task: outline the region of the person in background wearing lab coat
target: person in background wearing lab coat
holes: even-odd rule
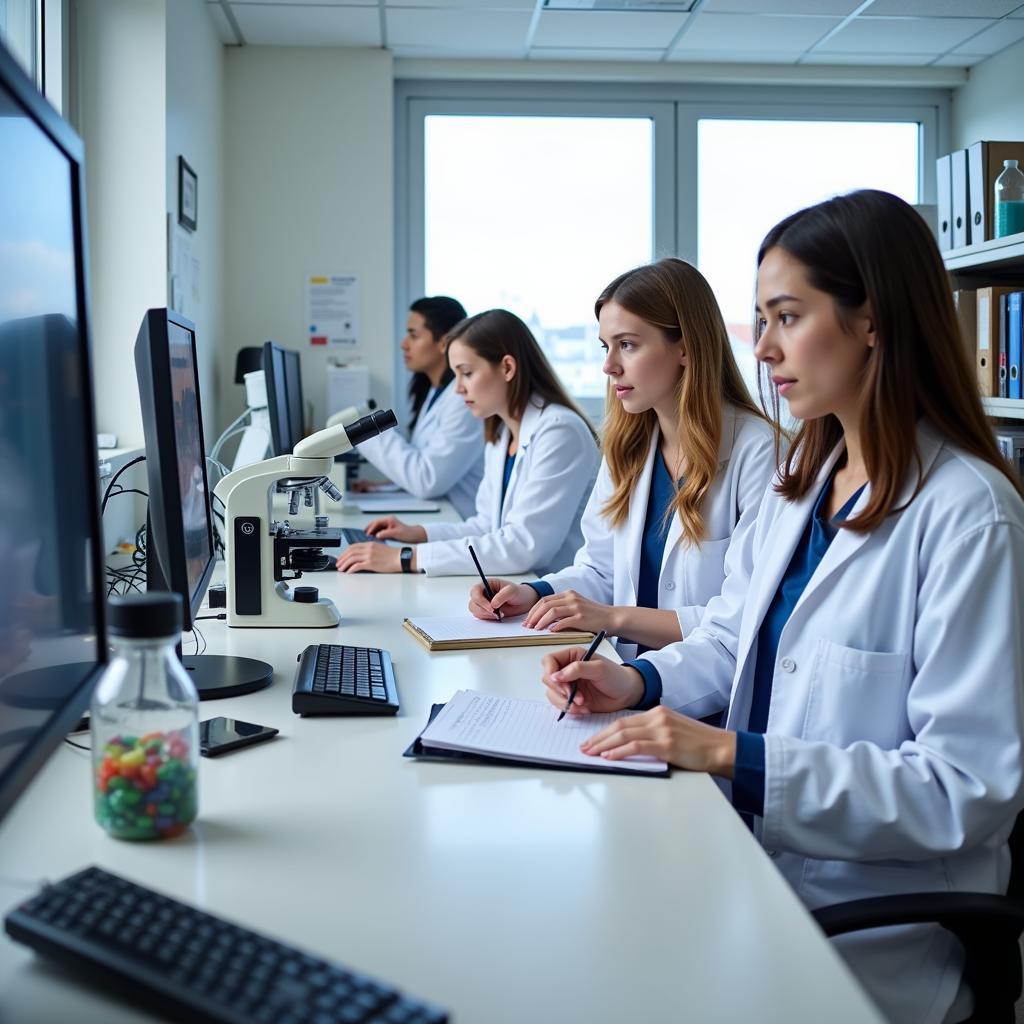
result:
[[[801,427],[751,530],[736,536],[726,558],[727,579],[697,628],[681,642],[622,666],[598,658],[582,664],[578,647],[543,658],[543,677],[551,703],[564,707],[572,680],[581,679],[574,713],[651,707],[596,734],[582,749],[611,760],[643,753],[716,775],[800,898],[811,908],[868,897],[931,891],[1006,892],[1009,872],[1008,836],[1024,801],[1024,514],[1020,479],[998,452],[962,342],[945,271],[934,238],[914,209],[888,193],[861,190],[800,211],[770,230],[758,254],[756,357]],[[936,925],[917,924],[840,936],[834,943],[890,1021],[927,1024],[963,1021],[971,1014],[972,994],[962,977],[963,951],[953,936]],[[727,706],[725,728],[714,728],[694,718]]]
[[[447,498],[463,518],[471,514],[483,470],[483,441],[478,424],[454,390],[446,356],[447,332],[467,315],[459,301],[443,295],[418,299],[410,306],[406,334],[401,344],[405,365],[413,374],[409,389],[412,414],[409,439],[397,431],[387,431],[360,444],[359,451],[371,465],[400,487],[419,498]],[[356,482],[355,490],[373,490],[373,482]]]
[[[697,269],[682,260],[669,258],[625,272],[607,286],[594,304],[609,383],[603,439],[604,460],[582,520],[584,542],[571,565],[528,585],[489,579],[494,598],[489,602],[480,583],[471,589],[469,610],[479,618],[493,620],[497,607],[514,616],[528,611],[525,626],[608,632],[624,659],[679,640],[698,624],[709,599],[721,592],[726,547],[738,525],[752,519],[778,462],[777,432],[751,400],[733,357],[724,321],[710,286]]]
[[[351,546],[337,559],[340,571],[425,572],[429,575],[476,574],[467,543],[471,543],[483,567],[499,572],[544,572],[567,563],[581,542],[580,518],[596,475],[600,457],[592,429],[565,391],[526,324],[507,310],[495,309],[468,318],[449,332],[448,358],[455,375],[455,391],[477,419],[483,419],[486,442],[485,471],[476,499],[476,515],[462,523],[443,523],[427,526],[409,525],[392,516],[370,522],[366,531],[375,537],[409,542],[419,546],[401,549],[371,542]]]

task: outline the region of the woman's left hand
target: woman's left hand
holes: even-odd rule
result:
[[[663,706],[642,713],[622,718],[580,745],[584,754],[601,756],[612,761],[639,755],[653,756],[683,769],[709,773],[731,779],[734,773],[736,753],[736,732],[714,727],[682,715]]]
[[[603,629],[612,634],[612,607],[587,599],[572,589],[540,598],[529,611],[523,625],[528,628],[543,629],[551,628],[553,632],[568,630],[580,630],[596,633]]]
[[[397,573],[401,571],[400,548],[374,542],[364,542],[351,545],[338,557],[336,564],[338,571],[349,573],[364,571],[379,573]]]

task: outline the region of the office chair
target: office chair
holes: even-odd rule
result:
[[[244,384],[244,374],[264,369],[262,360],[263,350],[261,346],[248,346],[239,349],[236,357],[235,384]]]
[[[1011,876],[1006,896],[976,893],[919,893],[864,899],[823,907],[811,913],[828,937],[863,929],[915,923],[936,922],[957,936],[965,950],[965,977],[974,993],[975,1009],[967,1024],[1015,1024],[1014,1004],[1022,992],[1022,972],[1020,938],[1024,925],[1024,815],[1023,811],[1017,818],[1009,840],[1011,855]]]

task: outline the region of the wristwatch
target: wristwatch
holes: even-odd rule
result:
[[[409,546],[403,546],[400,551],[400,559],[401,569],[403,573],[413,573],[412,567],[413,547]]]

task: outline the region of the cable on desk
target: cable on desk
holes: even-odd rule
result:
[[[92,749],[91,746],[86,746],[73,741],[69,738],[65,736],[64,742],[71,746],[87,752],[91,753]]]
[[[111,491],[119,477],[129,468],[145,460],[147,456],[143,455],[135,458],[124,465],[113,477],[105,490],[101,505],[101,516],[105,510],[108,499],[111,495]],[[121,493],[125,490],[123,487],[116,493]]]

